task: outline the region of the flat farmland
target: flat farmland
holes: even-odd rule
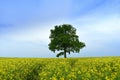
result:
[[[89,57],[85,58],[66,58],[68,59],[60,58],[0,58],[0,80],[120,80],[120,57]]]

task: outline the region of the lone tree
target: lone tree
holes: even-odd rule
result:
[[[64,58],[68,57],[66,55],[66,53],[69,53],[70,55],[70,52],[77,53],[79,53],[81,48],[85,47],[85,43],[81,42],[80,42],[78,38],[79,38],[76,34],[76,30],[72,25],[66,24],[62,24],[64,25],[57,25],[56,24],[55,29],[51,29],[51,33],[49,37],[51,41],[48,46],[49,46],[49,49],[55,53],[55,51],[63,51],[59,53],[55,56],[58,57],[62,55],[64,55]]]

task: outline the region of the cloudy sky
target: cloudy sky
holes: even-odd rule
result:
[[[48,45],[50,41],[49,38],[50,33],[50,29],[53,29],[55,25],[68,24],[70,24],[77,29],[77,35],[79,35],[80,42],[81,41],[82,41],[86,43],[86,47],[85,48],[81,50],[80,54],[75,53],[67,56],[72,57],[78,57],[99,56],[120,56],[120,36],[119,38],[120,32],[120,0],[0,0],[0,57],[54,57],[57,55],[48,49]]]

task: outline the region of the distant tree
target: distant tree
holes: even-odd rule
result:
[[[64,55],[64,58],[67,58],[66,53],[69,53],[70,55],[70,52],[77,53],[79,53],[81,48],[85,47],[85,43],[81,42],[80,42],[78,38],[79,38],[76,34],[76,30],[72,25],[66,24],[62,24],[64,25],[57,25],[56,24],[55,29],[51,29],[51,33],[49,37],[51,41],[48,46],[49,46],[49,49],[55,53],[55,51],[63,51],[59,53],[55,56],[58,57],[62,55]]]

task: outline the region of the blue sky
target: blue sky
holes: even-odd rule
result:
[[[119,38],[120,30],[120,0],[0,0],[0,56],[3,57],[55,57],[56,55],[55,53],[51,52],[48,48],[48,43],[50,42],[49,37],[50,33],[50,29],[53,29],[55,25],[68,24],[70,24],[74,26],[77,30],[77,35],[79,35],[80,42],[81,41],[82,41],[86,43],[86,47],[85,48],[81,50],[80,54],[72,54],[67,56],[70,57],[78,57],[99,56],[120,56],[120,36]]]

